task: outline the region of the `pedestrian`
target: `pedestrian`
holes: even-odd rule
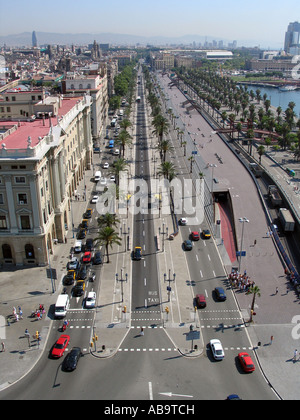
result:
[[[3,352],[5,352],[5,343],[3,342],[1,343],[2,351]]]
[[[140,333],[140,336],[144,336],[144,330],[142,326]]]
[[[276,291],[275,293],[277,296],[278,292],[278,287],[276,287]]]
[[[254,243],[254,247],[256,245],[257,241],[255,238]]]
[[[297,349],[295,349],[294,352],[293,361],[296,361],[297,357]]]
[[[19,318],[22,319],[23,319],[23,313],[20,307],[19,312]]]
[[[274,338],[275,337],[271,336],[270,341],[270,345],[272,345],[272,343]]]

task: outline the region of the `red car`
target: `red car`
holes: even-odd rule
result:
[[[88,251],[84,253],[82,261],[85,263],[87,263],[91,262],[92,255],[90,251]]]
[[[255,368],[254,364],[249,354],[245,352],[243,352],[238,354],[238,357],[242,367],[245,372],[252,372],[256,369]]]
[[[52,350],[51,355],[54,358],[60,358],[63,354],[68,345],[70,340],[70,336],[68,335],[61,335],[54,345]]]
[[[192,240],[197,241],[200,239],[200,235],[199,232],[195,231],[193,231],[192,233],[191,231],[191,236]]]
[[[206,306],[206,300],[204,295],[202,294],[197,294],[195,300],[196,300],[196,304],[198,308],[205,308]]]

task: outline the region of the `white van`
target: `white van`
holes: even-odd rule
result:
[[[100,181],[101,177],[101,171],[96,171],[94,179],[96,183],[97,182]]]
[[[120,110],[119,112],[119,116],[121,116],[122,118],[123,114],[123,110]]]
[[[70,303],[69,296],[66,294],[62,294],[58,296],[55,306],[55,313],[54,311],[55,318],[61,318],[65,317],[69,308]]]
[[[74,251],[76,253],[80,253],[82,250],[82,241],[77,241],[75,242]]]

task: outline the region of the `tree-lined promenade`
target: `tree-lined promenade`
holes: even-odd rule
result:
[[[276,108],[272,107],[271,103],[266,94],[262,95],[260,89],[252,90],[248,90],[247,85],[239,85],[229,77],[220,75],[215,71],[199,69],[176,69],[176,73],[180,80],[184,82],[190,89],[190,93],[199,103],[212,117],[221,121],[223,125],[228,124],[231,130],[231,137],[236,130],[239,139],[243,131],[245,137],[249,139],[251,144],[255,136],[254,129],[266,130],[269,134],[263,139],[264,145],[260,145],[260,153],[264,153],[264,146],[268,147],[273,143],[275,148],[289,149],[293,152],[296,159],[300,159],[300,119],[298,119],[294,111],[295,103],[291,101],[285,111],[280,106]],[[277,134],[275,143],[273,134]]]

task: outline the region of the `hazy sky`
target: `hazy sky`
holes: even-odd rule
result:
[[[52,0],[48,1],[26,0],[0,0],[0,35],[4,35],[35,31],[67,33],[99,33],[104,32],[151,36],[179,36],[188,34],[206,36],[211,36],[228,40],[252,40],[263,46],[283,46],[285,32],[289,23],[300,20],[300,0],[247,0],[242,2],[238,0],[112,0]]]

